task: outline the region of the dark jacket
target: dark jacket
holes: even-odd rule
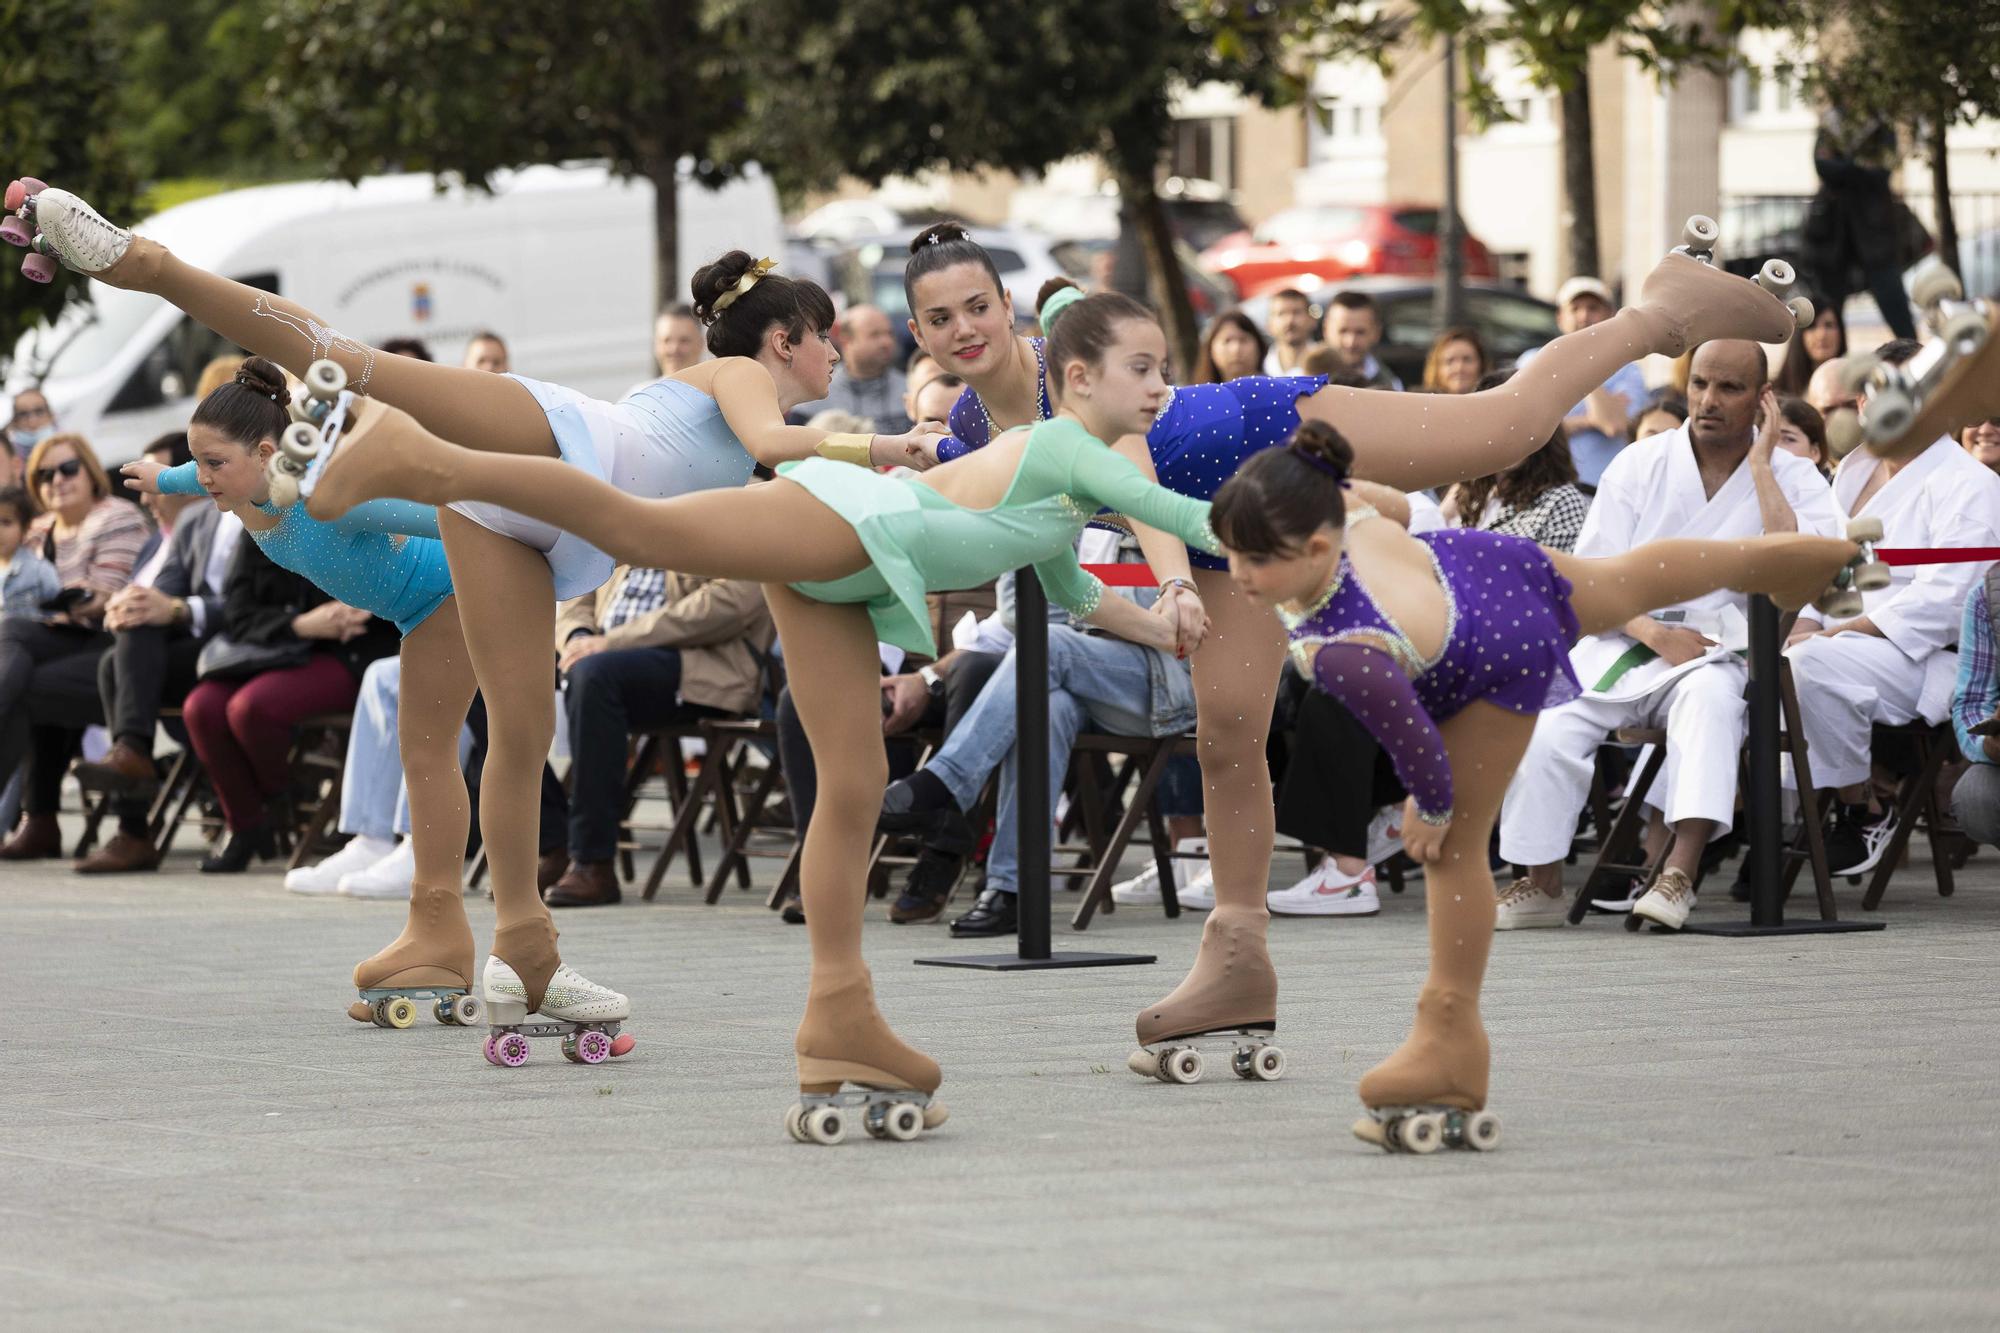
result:
[[[290,626],[296,616],[332,599],[309,581],[273,563],[247,534],[239,541],[224,590],[222,628],[236,642],[272,646],[300,642]],[[378,618],[372,619],[365,633],[344,644],[328,640],[309,640],[312,651],[334,654],[358,680],[368,663],[397,651],[401,640],[393,624]]]
[[[210,586],[204,581],[221,514],[213,505],[198,503],[187,506],[177,517],[169,541],[168,555],[154,582],[157,592],[202,605],[202,637],[214,633],[222,622],[224,611],[224,588]],[[143,566],[151,557],[151,546],[140,555],[138,566]],[[239,544],[248,543],[248,536],[239,536]]]

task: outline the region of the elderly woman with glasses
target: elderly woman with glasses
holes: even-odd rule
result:
[[[17,860],[61,855],[61,843],[55,817],[59,782],[75,734],[63,728],[36,728],[32,700],[37,680],[62,672],[85,670],[95,679],[97,661],[113,641],[101,624],[109,597],[130,582],[140,556],[153,533],[140,508],[113,495],[106,471],[83,436],[59,433],[41,439],[28,457],[26,484],[38,513],[23,543],[56,566],[63,591],[39,618],[0,621],[0,781],[13,774],[29,754],[31,738],[36,755],[23,800],[25,816],[15,835],[0,847],[0,859]]]

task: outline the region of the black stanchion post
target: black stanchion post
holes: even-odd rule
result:
[[[1157,956],[1096,953],[1051,953],[1051,891],[1050,887],[1052,796],[1049,786],[1049,691],[1046,594],[1032,569],[1021,569],[1014,578],[1017,732],[1018,947],[1015,954],[917,958],[918,964],[1006,971],[1153,963]]]
[[[1780,615],[1774,603],[1759,594],[1749,601],[1749,647],[1748,784],[1743,796],[1752,907],[1750,921],[1686,926],[1681,933],[1701,935],[1766,936],[1882,930],[1886,923],[1818,920],[1787,923],[1784,918],[1780,752],[1778,738],[1782,723],[1779,677],[1782,646],[1779,640]]]

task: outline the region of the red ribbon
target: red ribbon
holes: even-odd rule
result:
[[[1946,548],[1883,548],[1877,547],[1874,554],[1882,563],[1892,566],[1956,563],[1988,562],[2000,560],[2000,547]]]
[[[1085,572],[1095,575],[1107,586],[1149,588],[1158,586],[1147,563],[1134,563],[1102,564],[1087,564],[1082,566]]]

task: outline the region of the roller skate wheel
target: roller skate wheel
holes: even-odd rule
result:
[[[1861,615],[1866,606],[1861,593],[1849,588],[1842,588],[1828,594],[1815,603],[1823,615],[1835,620],[1851,619]]]
[[[1795,284],[1797,275],[1792,266],[1782,259],[1774,257],[1764,262],[1757,275],[1757,283],[1772,294],[1781,296]]]
[[[888,1110],[883,1122],[885,1132],[890,1139],[901,1142],[907,1142],[917,1138],[924,1126],[924,1119],[921,1107],[914,1103],[904,1102],[892,1105]]]
[[[464,994],[456,997],[453,1003],[453,1011],[457,1024],[468,1027],[476,1025],[482,1014],[482,1004],[475,995]]]
[[[1877,543],[1883,540],[1884,532],[1882,521],[1879,517],[1873,515],[1851,519],[1845,525],[1845,536],[1848,541],[1859,543]]]
[[[1474,1151],[1490,1151],[1498,1147],[1501,1135],[1500,1119],[1493,1112],[1481,1110],[1468,1115],[1462,1120],[1461,1135],[1464,1146]]]
[[[303,465],[310,464],[320,451],[320,435],[313,425],[305,422],[293,422],[284,429],[279,438],[279,447],[284,456],[296,463]]]
[[[1968,354],[1982,345],[1990,334],[1986,319],[1974,308],[1957,310],[1943,321],[1938,335],[1961,355]]]
[[[37,253],[27,256],[22,262],[22,273],[32,281],[45,284],[53,281],[57,268],[56,262],[45,255]]]
[[[311,426],[318,422],[313,409],[318,406],[320,417],[324,415],[324,406],[301,384],[294,384],[288,397],[287,409],[293,423]]]
[[[1692,250],[1711,251],[1719,237],[1719,227],[1713,219],[1705,215],[1694,214],[1685,221],[1682,237],[1683,244]]]
[[[432,1008],[435,1021],[442,1025],[453,1026],[458,1025],[453,1003],[450,997],[444,997],[435,1001]]]
[[[1853,587],[1863,593],[1880,590],[1889,587],[1892,581],[1891,572],[1887,565],[1879,561],[1871,561],[1863,564],[1854,570]]]
[[[1128,1058],[1128,1069],[1139,1076],[1156,1079],[1160,1077],[1160,1069],[1159,1056],[1143,1048],[1133,1051]]]
[[[1873,391],[1864,405],[1861,418],[1864,433],[1871,442],[1888,443],[1902,437],[1916,416],[1916,405],[1910,394],[1899,385],[1885,385]]]
[[[561,1042],[561,1052],[564,1058],[573,1063],[581,1063],[577,1038],[577,1034],[572,1033],[564,1036]]]
[[[529,1059],[530,1043],[526,1037],[516,1032],[508,1032],[495,1041],[494,1049],[498,1064],[511,1068],[523,1065]]]
[[[609,1050],[610,1057],[623,1057],[636,1047],[636,1039],[629,1034],[621,1034],[612,1039]]]
[[[1956,274],[1940,259],[1933,255],[1920,264],[1911,278],[1911,300],[1919,309],[1928,309],[1942,301],[1962,299],[1963,287]]]
[[[268,474],[268,502],[279,508],[285,508],[297,503],[299,496],[299,480],[289,472],[275,466]]]
[[[308,367],[304,380],[307,389],[314,397],[325,400],[333,400],[348,387],[347,374],[337,363],[323,358],[314,362]]]
[[[499,1065],[500,1061],[497,1052],[497,1041],[493,1036],[489,1035],[482,1044],[482,1053],[488,1064]]]
[[[5,188],[4,197],[4,209],[10,213],[22,207],[27,197],[26,182],[20,179],[16,179],[9,182]]]
[[[794,1103],[785,1113],[785,1128],[787,1133],[793,1140],[801,1143],[809,1142],[803,1126],[805,1110],[802,1104]]]
[[[1200,1051],[1193,1048],[1180,1048],[1167,1052],[1161,1059],[1161,1068],[1166,1081],[1183,1085],[1189,1085],[1199,1082],[1203,1076],[1205,1061]]]
[[[836,1145],[844,1140],[846,1129],[845,1120],[839,1108],[827,1106],[813,1108],[806,1114],[804,1120],[805,1133],[810,1141],[826,1146]]]
[[[10,216],[0,221],[0,239],[19,248],[28,248],[32,240],[32,234],[24,220]]]
[[[1405,1117],[1396,1123],[1393,1133],[1403,1150],[1418,1155],[1427,1155],[1435,1152],[1442,1144],[1442,1116],[1432,1113],[1421,1113]]]
[[[417,1010],[415,1003],[407,997],[397,996],[380,1001],[386,1026],[400,1030],[410,1028],[416,1020]]]
[[[1864,437],[1857,413],[1851,409],[1841,409],[1828,414],[1825,423],[1829,449],[1835,458],[1842,458],[1862,445]]]
[[[1252,1076],[1258,1081],[1276,1081],[1282,1077],[1286,1067],[1286,1058],[1282,1050],[1274,1046],[1265,1045],[1252,1052],[1251,1064]]]
[[[578,1060],[583,1064],[592,1065],[602,1063],[611,1053],[611,1039],[599,1030],[592,1029],[575,1035],[575,1042]]]
[[[384,1028],[390,1027],[387,1016],[387,1000],[379,999],[370,1004],[369,1009],[371,1022],[376,1026]]]
[[[1811,300],[1803,296],[1795,295],[1787,298],[1786,303],[1792,314],[1797,328],[1802,329],[1809,327],[1814,321],[1817,312]]]

